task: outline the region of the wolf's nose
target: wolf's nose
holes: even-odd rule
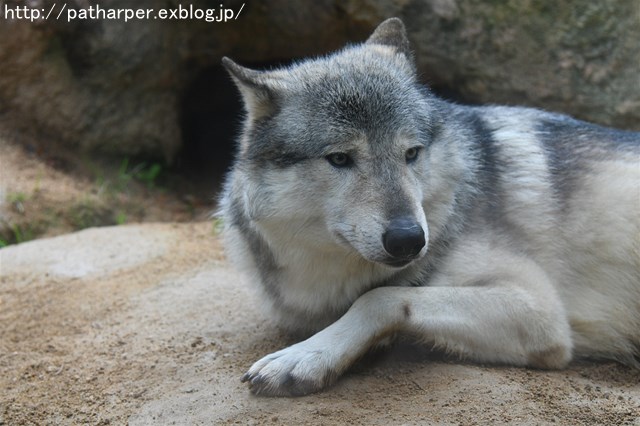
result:
[[[403,259],[409,259],[415,257],[425,245],[425,234],[421,226],[410,218],[404,218],[393,219],[390,223],[382,238],[384,248],[392,257]]]

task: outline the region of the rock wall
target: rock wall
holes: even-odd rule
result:
[[[221,56],[228,55],[245,64],[273,63],[328,52],[350,42],[361,41],[383,19],[395,15],[405,20],[423,79],[445,93],[452,93],[465,102],[531,105],[564,112],[605,125],[640,130],[640,4],[636,0],[551,2],[535,1],[478,2],[470,0],[324,0],[301,3],[282,0],[244,2],[237,0],[224,2],[226,7],[242,13],[230,22],[207,22],[203,20],[78,20],[74,21],[10,19],[0,10],[0,118],[5,126],[27,129],[75,148],[115,154],[162,157],[171,162],[185,145],[184,115],[194,109],[184,104],[185,94],[193,92],[192,83],[202,80],[203,73],[217,69]],[[228,116],[197,123],[194,127],[207,127],[206,137],[212,144],[228,142]],[[216,88],[231,84],[224,74],[215,71],[216,80],[208,85],[210,102],[223,106],[233,94]],[[84,1],[66,1],[69,9],[98,4],[104,8],[130,8],[132,3],[125,0]],[[218,2],[173,0],[162,3],[167,8],[192,5],[197,8],[219,7]],[[31,6],[47,10],[56,2],[51,0],[30,1]],[[142,0],[135,3],[138,8],[158,9],[158,1]],[[25,4],[7,1],[7,7]]]

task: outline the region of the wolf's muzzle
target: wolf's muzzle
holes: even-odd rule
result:
[[[395,261],[405,261],[414,259],[426,244],[424,231],[420,225],[412,219],[404,217],[392,219],[382,237],[383,242],[383,246],[387,253],[393,257]]]

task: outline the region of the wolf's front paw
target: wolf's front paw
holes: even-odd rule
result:
[[[242,382],[248,382],[250,389],[255,395],[278,396],[299,396],[309,394],[320,390],[333,382],[338,375],[329,349],[319,349],[307,347],[303,342],[266,356],[254,364],[242,378]]]

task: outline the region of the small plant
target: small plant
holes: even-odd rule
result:
[[[15,240],[17,244],[24,242],[30,239],[31,239],[31,233],[27,228],[26,230],[22,228],[22,227],[18,225],[14,225],[12,228],[14,234]]]
[[[129,158],[125,158],[121,163],[118,171],[117,178],[117,190],[121,191],[122,190],[126,189],[127,185],[129,184],[133,177],[129,170]]]
[[[117,225],[122,225],[126,223],[127,221],[127,217],[126,213],[122,212],[118,212],[116,215],[115,220]]]
[[[15,192],[17,193],[9,193],[7,196],[7,201],[11,203],[23,202],[26,201],[27,197],[25,193],[19,192]]]
[[[149,189],[155,187],[156,180],[162,171],[162,166],[158,163],[154,163],[147,167],[145,163],[142,163],[140,168],[134,175],[136,179],[142,182],[146,182]]]
[[[116,218],[114,218],[112,210],[95,200],[88,198],[80,201],[69,209],[68,214],[68,219],[74,229],[84,229],[99,226],[107,226],[116,224]]]
[[[15,193],[9,193],[6,198],[7,202],[13,206],[15,210],[21,214],[24,214],[25,212],[24,202],[27,200],[27,195],[21,192],[17,192]]]
[[[218,235],[223,231],[224,225],[223,218],[221,217],[217,217],[213,219],[212,224],[212,230],[213,234],[217,236]]]
[[[0,237],[0,248],[2,248],[14,244],[18,244],[34,239],[34,230],[28,227],[24,227],[17,224],[13,224],[8,227],[7,232],[6,231],[1,239]]]
[[[146,183],[148,188],[152,188],[155,187],[157,179],[162,171],[162,165],[159,163],[153,163],[149,166],[145,161],[129,169],[129,158],[125,158],[121,164],[118,173],[118,181],[124,188],[133,179]]]

